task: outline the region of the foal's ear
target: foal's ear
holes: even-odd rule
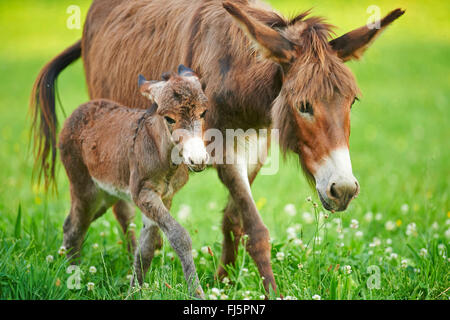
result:
[[[191,69],[187,67],[182,64],[180,64],[178,68],[178,74],[181,76],[188,77],[193,76],[198,77],[196,73]]]
[[[156,99],[164,83],[163,81],[148,81],[141,75],[139,75],[138,80],[138,85],[140,93],[144,96],[150,99],[150,101],[157,103],[157,99]]]
[[[230,1],[224,1],[223,6],[228,13],[234,18],[248,37],[252,39],[264,56],[273,60],[278,63],[283,64],[289,63],[295,58],[296,54],[294,46],[290,41],[283,37],[280,33],[250,16],[245,12],[236,4]]]
[[[354,59],[358,60],[379,35],[394,21],[404,14],[405,10],[397,9],[388,14],[388,15],[381,20],[374,23],[371,28],[367,25],[347,33],[340,37],[329,42],[333,49],[344,62]]]

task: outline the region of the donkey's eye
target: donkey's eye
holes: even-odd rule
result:
[[[203,118],[201,119],[205,118],[207,111],[206,109],[200,116],[200,118]]]
[[[175,121],[174,119],[167,116],[164,117],[165,119],[168,123],[168,124],[172,124],[171,125],[176,123],[176,119]]]
[[[353,101],[351,106],[353,106],[357,100],[358,101],[360,100],[358,99],[360,98],[356,97],[355,98]]]
[[[312,105],[308,102],[302,102],[300,105],[299,110],[301,113],[310,115],[311,117],[314,114]]]

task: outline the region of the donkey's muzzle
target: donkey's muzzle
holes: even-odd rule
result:
[[[357,179],[347,179],[343,180],[339,180],[334,182],[332,181],[328,187],[327,194],[329,202],[332,202],[332,207],[334,207],[336,211],[342,211],[346,210],[350,202],[358,195],[359,191],[359,185]]]

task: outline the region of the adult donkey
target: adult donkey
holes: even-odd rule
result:
[[[31,107],[34,111],[34,128],[38,168],[48,184],[54,175],[56,121],[54,91],[54,82],[59,73],[70,63],[82,56],[90,98],[107,98],[131,107],[145,107],[146,100],[136,94],[135,76],[140,73],[149,78],[156,78],[162,71],[174,69],[181,62],[195,70],[203,79],[211,106],[205,120],[205,128],[229,129],[278,128],[282,151],[290,150],[298,154],[304,173],[313,181],[324,207],[329,210],[344,210],[359,191],[359,185],[352,172],[349,154],[350,109],[358,94],[358,89],[353,75],[343,62],[359,57],[385,28],[405,12],[399,9],[393,11],[372,27],[364,26],[330,41],[331,27],[318,17],[308,17],[308,12],[291,19],[284,18],[259,1],[243,0],[228,1],[212,0],[94,0],[87,17],[82,40],[64,51],[43,68],[33,88]],[[216,164],[220,179],[230,191],[230,197],[223,216],[223,250],[219,275],[226,275],[223,266],[234,263],[241,235],[248,234],[247,249],[257,266],[267,291],[276,286],[270,262],[269,232],[260,217],[251,193],[250,186],[261,168],[262,162],[251,166],[246,163]],[[115,205],[114,211],[124,230],[133,216],[133,210],[123,203]]]

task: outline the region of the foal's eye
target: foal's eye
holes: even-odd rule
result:
[[[356,96],[351,105],[352,107],[354,105],[356,101],[359,101],[359,98],[357,97]]]
[[[201,119],[205,118],[207,111],[206,109],[203,113],[202,111],[202,115],[201,113],[200,118],[203,118]]]
[[[176,119],[175,121],[174,119],[167,116],[164,117],[165,119],[168,123],[168,124],[172,124],[171,125],[176,123]]]
[[[314,114],[312,105],[308,102],[302,102],[300,105],[299,110],[301,113],[310,115],[311,117]]]

